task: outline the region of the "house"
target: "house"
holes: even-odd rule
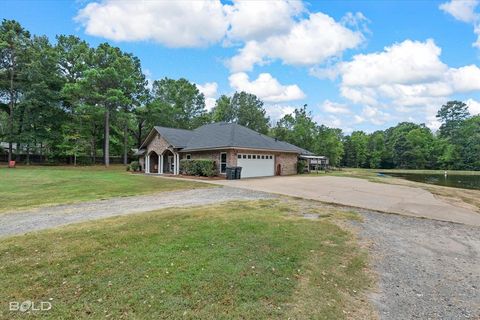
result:
[[[167,174],[179,175],[180,171],[179,166],[181,159],[209,159],[214,160],[218,167],[219,174],[225,174],[227,166],[242,166],[242,178],[281,175],[291,175],[297,173],[297,163],[300,156],[314,156],[311,152],[293,145],[259,133],[238,124],[221,122],[205,125],[193,130],[176,129],[156,126],[148,135],[137,153],[140,157],[140,164],[146,173]]]

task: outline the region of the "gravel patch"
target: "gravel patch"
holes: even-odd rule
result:
[[[480,228],[452,223],[387,214],[360,211],[365,222],[352,222],[356,227],[360,228],[359,237],[367,243],[372,259],[373,267],[378,276],[378,291],[370,296],[379,313],[381,319],[480,319]]]
[[[198,189],[180,191],[164,192],[155,194],[115,198],[74,204],[45,207],[21,212],[7,213],[0,215],[0,236],[8,236],[55,227],[72,223],[109,217],[149,211],[171,207],[179,207],[205,205],[238,200],[252,200],[274,198],[274,195],[256,191],[226,187]]]

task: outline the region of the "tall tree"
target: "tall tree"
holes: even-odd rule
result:
[[[26,145],[27,153],[27,163],[29,163],[30,157],[30,148],[37,148],[38,144],[51,146],[50,148],[55,149],[62,139],[60,128],[65,120],[65,113],[61,106],[60,91],[63,86],[63,80],[60,74],[58,63],[58,56],[57,52],[45,36],[40,37],[35,36],[28,51],[28,61],[24,78],[24,87],[22,99],[19,105],[23,118],[18,122],[22,125],[18,129],[20,141]]]
[[[139,60],[128,54],[124,54],[119,48],[113,47],[104,42],[95,49],[93,57],[93,67],[84,72],[84,76],[76,87],[77,94],[83,97],[84,100],[97,107],[103,109],[104,119],[103,127],[104,131],[104,164],[109,167],[110,159],[110,140],[111,118],[112,114],[126,107],[134,104],[138,91],[142,86],[138,84],[145,82],[144,77],[139,68]]]
[[[440,132],[441,136],[445,137],[450,138],[454,137],[456,131],[459,127],[462,121],[466,120],[469,116],[468,106],[463,102],[454,100],[456,101],[449,101],[441,107],[436,116],[442,124],[440,128]]]
[[[269,130],[269,124],[270,120],[266,113],[265,109],[263,107],[263,102],[255,95],[244,92],[236,92],[232,97],[222,96],[217,100],[216,105],[211,112],[211,117],[213,121],[234,122],[251,129],[266,134]]]
[[[8,121],[7,140],[9,144],[9,151],[8,160],[11,161],[13,152],[13,143],[15,139],[14,124],[15,111],[19,97],[21,93],[23,82],[23,74],[25,71],[25,67],[27,51],[30,45],[30,33],[23,28],[19,23],[13,20],[3,20],[0,26],[0,97],[8,102]]]
[[[153,82],[152,95],[152,99],[148,107],[152,112],[153,117],[158,118],[157,125],[166,125],[178,128],[191,129],[198,127],[206,122],[205,96],[197,89],[196,85],[183,78],[177,80],[166,78]]]

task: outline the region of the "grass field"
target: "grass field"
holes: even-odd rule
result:
[[[9,169],[4,167],[0,168],[0,212],[22,209],[46,205],[61,204],[133,195],[200,187],[210,186],[192,181],[168,180],[126,172],[124,166],[113,166],[108,169],[104,167],[55,167],[25,166]]]
[[[52,319],[83,318],[190,319],[194,318],[211,319],[273,319],[333,319],[356,318],[360,315],[371,314],[364,292],[371,282],[366,270],[366,254],[358,248],[352,234],[336,226],[333,219],[359,218],[352,214],[339,214],[322,210],[326,217],[316,220],[308,220],[299,216],[295,205],[274,201],[258,201],[185,209],[172,209],[69,226],[60,229],[4,239],[0,244],[0,303],[0,318],[26,318],[21,312],[8,312],[8,301],[51,301],[51,311],[32,311],[37,315]]]

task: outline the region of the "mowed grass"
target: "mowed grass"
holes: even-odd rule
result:
[[[0,244],[0,318],[23,319],[29,314],[8,311],[8,301],[51,301],[51,311],[30,311],[30,316],[54,319],[92,318],[131,319],[332,319],[355,318],[369,310],[364,294],[371,281],[366,271],[366,254],[357,247],[351,233],[342,229],[333,222],[336,213],[328,213],[329,218],[308,220],[298,216],[292,205],[273,201],[239,202],[196,208],[172,209],[69,226],[61,229],[3,239]]]
[[[0,212],[19,210],[39,206],[70,203],[93,200],[103,199],[120,196],[126,196],[201,187],[208,187],[209,185],[195,182],[166,179],[127,172],[123,166],[113,166],[107,169],[99,166],[85,167],[57,167],[25,166],[12,169],[4,167],[0,168]]]

